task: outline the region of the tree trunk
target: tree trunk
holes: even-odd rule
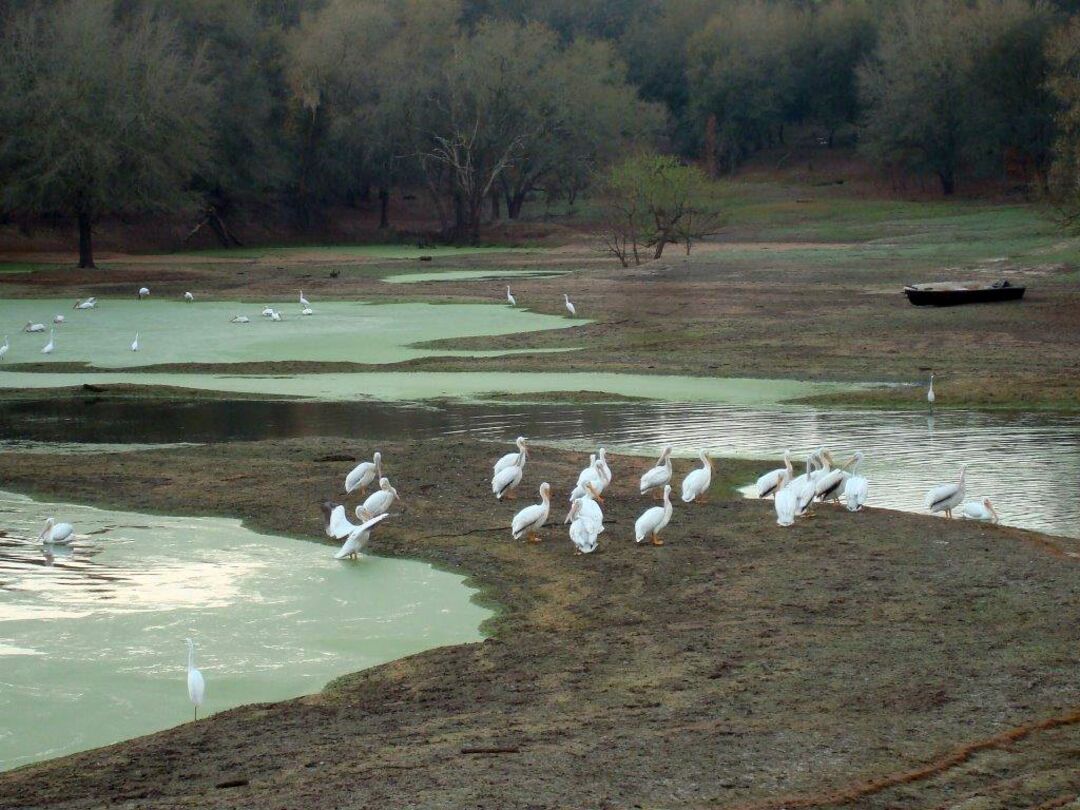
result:
[[[952,195],[955,190],[955,180],[954,173],[950,170],[940,170],[938,174],[941,184],[943,194],[947,196]]]
[[[526,191],[518,191],[508,197],[507,212],[510,219],[515,220],[519,218],[526,195]]]
[[[79,268],[96,268],[93,258],[92,245],[92,222],[89,213],[81,211],[78,215],[79,241]]]
[[[385,187],[380,187],[378,191],[378,195],[380,207],[380,221],[379,228],[384,229],[389,228],[388,208],[389,200],[389,190]]]
[[[501,212],[499,191],[493,189],[490,193],[491,217],[493,221],[501,220]]]
[[[661,258],[664,248],[668,241],[662,236],[658,241],[655,249],[653,259],[657,259]]]

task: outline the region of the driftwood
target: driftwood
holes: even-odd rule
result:
[[[230,231],[214,206],[209,206],[205,209],[203,219],[199,222],[195,226],[183,240],[185,244],[203,228],[208,227],[212,230],[223,247],[242,246],[242,242]]]

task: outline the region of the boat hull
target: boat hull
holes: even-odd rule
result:
[[[975,289],[935,290],[920,289],[908,286],[903,289],[911,304],[918,306],[933,306],[942,307],[981,303],[991,303],[1020,300],[1023,296],[1026,288],[1017,286],[1001,287],[990,287]]]

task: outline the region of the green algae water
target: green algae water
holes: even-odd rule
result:
[[[246,703],[280,700],[319,691],[332,678],[433,647],[479,640],[479,624],[491,614],[471,601],[462,578],[418,562],[366,557],[358,561],[335,561],[332,546],[252,533],[233,520],[145,515],[39,501],[0,491],[0,677],[0,770],[89,748],[166,728],[193,719],[186,689],[186,636],[197,641],[197,664],[207,680],[207,698],[199,717]],[[48,554],[34,541],[47,515],[73,523],[80,538],[72,548],[58,547]]]
[[[433,356],[486,356],[514,353],[503,351],[432,350],[412,347],[426,341],[523,333],[582,325],[589,321],[531,312],[497,304],[373,304],[320,301],[308,291],[314,315],[302,316],[298,296],[287,301],[243,302],[198,301],[189,304],[181,301],[112,299],[100,300],[94,310],[72,310],[72,303],[53,299],[19,299],[0,301],[0,340],[6,334],[12,342],[5,363],[86,363],[96,368],[107,369],[163,364],[313,361],[320,362],[392,363]],[[64,315],[65,323],[55,327],[54,352],[41,354],[56,314]],[[281,312],[283,320],[276,322],[259,314],[267,304]],[[26,322],[46,324],[45,334],[21,332]],[[250,323],[231,323],[236,314],[248,317]],[[139,352],[130,349],[137,332],[139,337]]]

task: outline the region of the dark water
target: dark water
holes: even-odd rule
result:
[[[692,455],[705,446],[722,456],[778,457],[786,447],[803,458],[808,450],[825,444],[843,455],[860,448],[867,456],[863,471],[871,480],[869,504],[919,512],[926,489],[955,479],[961,463],[968,462],[968,498],[991,497],[1004,523],[1069,536],[1080,536],[1080,417],[1056,414],[1007,414],[942,410],[934,418],[923,412],[828,411],[802,406],[747,407],[705,404],[645,403],[606,405],[428,405],[278,401],[216,401],[177,405],[147,402],[59,401],[0,405],[0,445],[15,446],[27,441],[51,443],[139,443],[208,442],[315,436],[338,436],[376,441],[458,435],[508,442],[520,434],[540,443],[651,453],[670,443],[679,454]]]

